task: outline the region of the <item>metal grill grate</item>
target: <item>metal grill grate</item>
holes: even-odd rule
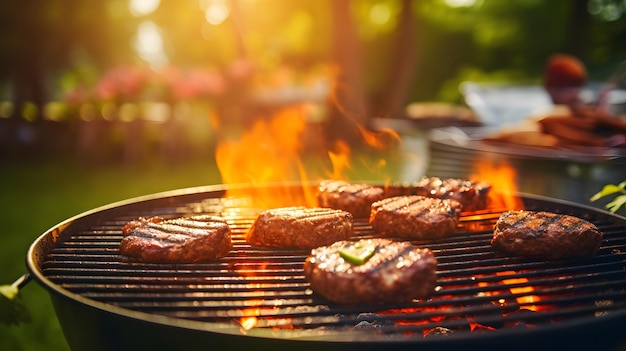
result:
[[[248,245],[242,237],[259,213],[254,208],[232,208],[220,195],[175,206],[147,205],[135,212],[102,219],[82,229],[70,233],[46,255],[41,265],[42,273],[54,283],[75,294],[117,307],[181,319],[232,324],[246,330],[271,329],[273,333],[297,334],[324,331],[359,333],[363,331],[391,338],[421,338],[444,334],[455,335],[480,332],[491,333],[513,328],[530,328],[554,325],[568,321],[591,320],[626,309],[626,222],[600,211],[590,212],[585,208],[542,199],[524,198],[527,208],[572,214],[592,221],[605,234],[599,254],[591,258],[573,261],[542,261],[495,256],[489,244],[493,226],[502,211],[497,210],[463,213],[457,233],[433,242],[413,242],[433,250],[438,260],[438,288],[430,299],[406,304],[375,306],[341,306],[330,303],[316,296],[303,276],[302,265],[309,252],[298,250],[282,250]],[[234,250],[226,257],[210,263],[169,265],[128,262],[119,254],[118,246],[122,237],[121,228],[126,222],[139,216],[159,215],[167,218],[200,213],[219,214],[227,218],[233,234]],[[365,219],[355,219],[356,236],[377,236]]]

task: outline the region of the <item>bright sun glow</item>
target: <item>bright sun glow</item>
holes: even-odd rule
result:
[[[377,4],[371,7],[369,15],[372,22],[378,24],[384,24],[388,22],[390,20],[391,14],[389,7],[383,4]]]
[[[448,6],[456,8],[459,7],[471,7],[475,5],[478,1],[479,0],[444,0],[444,1]]]
[[[218,25],[225,21],[229,15],[230,11],[224,0],[213,0],[208,3],[205,11],[205,17],[208,23],[214,25]]]
[[[168,60],[164,50],[161,34],[158,26],[153,22],[149,21],[143,21],[140,25],[137,32],[135,43],[135,49],[140,57],[154,67],[160,67],[166,65]]]
[[[147,15],[154,11],[158,8],[160,4],[160,0],[131,0],[129,4],[129,8],[132,14],[137,17]]]

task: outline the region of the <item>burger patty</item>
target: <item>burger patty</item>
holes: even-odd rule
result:
[[[436,285],[437,278],[436,271],[437,261],[433,253],[428,249],[423,249],[406,242],[395,242],[388,239],[375,238],[371,239],[363,239],[357,242],[341,241],[328,246],[319,247],[312,250],[304,265],[304,274],[314,292],[331,301],[342,304],[378,304],[407,302],[428,297],[433,291]],[[355,245],[372,250],[371,257],[361,264],[352,263],[342,256],[342,249],[353,249]]]
[[[371,209],[371,204],[386,197],[385,190],[381,187],[365,184],[354,184],[343,181],[333,180],[325,180],[320,183],[319,190],[317,196],[318,205],[321,207],[326,207],[343,210],[352,213],[354,217],[369,217]]]
[[[206,261],[226,256],[232,248],[232,244],[229,226],[223,218],[215,216],[201,215],[189,217],[166,220],[158,216],[147,218],[140,217],[139,219],[128,222],[122,229],[123,236],[119,248],[121,254],[141,261],[155,263],[194,263]]]
[[[458,201],[461,205],[463,211],[473,211],[487,208],[488,204],[488,194],[491,188],[490,184],[486,182],[481,182],[455,178],[424,177],[415,183],[404,184],[391,186],[387,188],[387,196],[410,195],[416,195],[444,199],[452,199]]]
[[[494,235],[491,241],[492,249],[501,254],[515,256],[533,256],[548,259],[561,259],[585,257],[594,255],[599,248],[604,234],[599,231],[595,225],[578,217],[547,212],[522,211],[509,211],[502,214],[497,221],[494,227]]]
[[[460,218],[460,206],[455,200],[433,198],[416,195],[409,196],[398,196],[384,199],[373,203],[369,223],[376,230],[383,233],[387,236],[394,236],[413,239],[431,239],[441,237],[455,231]]]
[[[328,245],[337,241],[349,239],[353,233],[353,215],[346,211],[327,208],[309,208],[297,206],[272,209],[262,212],[257,218],[246,235],[246,239],[250,244],[283,248],[309,249],[324,245]]]

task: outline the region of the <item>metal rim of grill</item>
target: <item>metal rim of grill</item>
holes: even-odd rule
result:
[[[597,256],[571,261],[551,261],[496,256],[489,245],[493,226],[503,209],[464,213],[456,233],[435,241],[414,241],[418,246],[431,248],[438,260],[438,288],[429,299],[405,304],[374,306],[343,306],[330,303],[315,295],[303,275],[302,266],[309,253],[305,250],[289,250],[252,246],[246,243],[243,236],[260,211],[225,196],[227,187],[211,186],[163,193],[112,204],[69,219],[43,234],[30,248],[27,261],[30,272],[40,283],[58,293],[84,304],[119,315],[177,327],[239,335],[301,340],[412,342],[436,341],[444,336],[459,339],[545,331],[604,320],[624,320],[626,313],[626,219],[589,207],[551,199],[521,194],[527,209],[549,211],[574,215],[591,221],[605,234]],[[118,252],[122,225],[139,216],[160,216],[171,218],[197,214],[219,214],[226,218],[232,230],[234,248],[227,257],[203,264],[152,264],[126,261]],[[356,237],[374,237],[378,236],[363,217],[354,221]]]

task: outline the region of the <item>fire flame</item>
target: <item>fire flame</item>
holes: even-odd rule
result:
[[[344,170],[350,167],[350,157],[351,151],[349,146],[344,142],[340,141],[336,143],[335,151],[329,151],[328,153],[330,160],[332,164],[332,172],[327,173],[330,179],[343,180],[344,178]]]
[[[216,147],[216,161],[221,173],[224,184],[248,184],[252,187],[266,183],[284,183],[298,180],[307,181],[307,175],[299,155],[302,146],[300,136],[306,126],[306,115],[302,107],[292,107],[281,110],[269,119],[257,119],[250,129],[244,131],[238,139],[222,140]],[[265,207],[276,206],[273,200],[280,199],[292,205],[305,204],[310,200],[312,194],[304,194],[304,200],[299,194],[281,193],[281,189],[274,189],[266,194],[259,193],[253,194],[248,190],[239,195],[237,189],[231,188],[228,194],[236,197],[241,196],[253,198],[256,206]],[[259,187],[255,190],[261,191]]]
[[[518,194],[518,189],[516,183],[516,172],[514,168],[503,160],[481,159],[475,167],[475,171],[471,178],[477,181],[484,181],[490,183],[493,190],[489,192],[490,208],[500,208],[508,210],[519,210],[524,209],[524,205]]]
[[[308,183],[326,178],[347,180],[347,173],[352,167],[353,158],[351,145],[341,140],[335,141],[330,150],[314,150],[305,154],[304,147],[305,133],[313,131],[307,117],[307,105],[303,104],[284,108],[269,118],[258,118],[251,126],[232,138],[225,138],[218,143],[215,154],[216,162],[222,176],[223,183],[229,185],[246,184],[246,190],[237,191],[236,187],[229,187],[229,196],[247,198],[254,202],[255,207],[264,208],[299,205],[311,207],[317,204],[315,189],[303,187],[303,194],[293,194],[293,187],[287,186],[295,182]],[[398,134],[389,130],[371,131],[359,126],[360,135],[365,145],[373,149],[385,152],[391,150],[399,138]],[[386,160],[372,161],[369,156],[363,163],[367,171],[384,172],[387,164]],[[267,187],[268,184],[278,185],[283,184],[282,188],[278,186]],[[305,134],[309,137],[323,137],[316,135]],[[303,161],[304,156],[308,157]]]
[[[225,140],[216,147],[216,161],[221,172],[224,183],[228,184],[247,183],[257,183],[296,180],[300,178],[298,174],[300,163],[297,156],[301,146],[299,138],[300,134],[305,127],[305,117],[300,109],[290,108],[279,112],[270,120],[260,119],[256,120],[250,130],[243,133],[240,140]],[[287,129],[291,132],[281,132]]]

